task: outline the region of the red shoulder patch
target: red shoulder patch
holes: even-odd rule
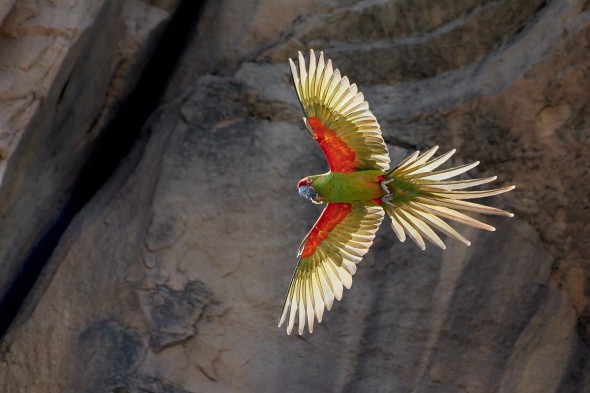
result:
[[[348,203],[329,203],[316,223],[308,235],[307,241],[301,254],[301,259],[306,258],[312,255],[320,244],[326,239],[328,235],[338,224],[342,222],[347,215],[352,211],[352,205]]]
[[[322,149],[326,157],[331,170],[337,172],[353,172],[358,168],[359,164],[356,160],[356,154],[353,149],[336,134],[333,130],[327,129],[323,122],[317,117],[310,117],[306,119],[313,132],[313,136],[317,141]]]

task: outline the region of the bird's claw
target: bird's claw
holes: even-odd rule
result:
[[[393,194],[389,193],[390,194],[387,194],[382,197],[381,198],[381,202],[389,205],[393,207],[397,207],[390,201],[393,199]]]
[[[390,196],[390,192],[388,188],[387,189],[387,184],[388,184],[394,181],[394,179],[390,179],[388,180],[384,180],[380,182],[380,185],[383,190],[386,194],[387,195],[389,194]]]
[[[391,201],[393,198],[393,194],[391,194],[389,188],[388,190],[387,184],[388,184],[394,181],[394,179],[391,179],[387,180],[383,180],[379,183],[381,187],[385,193],[385,195],[381,198],[381,202],[389,205],[393,207],[395,207],[395,206]]]

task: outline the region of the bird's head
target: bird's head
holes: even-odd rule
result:
[[[313,181],[313,177],[307,177],[300,180],[297,185],[298,191],[301,196],[307,199],[312,201],[314,203],[321,203],[321,197],[319,197],[316,191],[312,185]]]

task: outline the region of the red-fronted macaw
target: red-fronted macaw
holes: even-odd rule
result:
[[[357,264],[368,251],[385,214],[390,217],[392,228],[401,242],[405,241],[407,235],[424,251],[426,240],[445,250],[445,245],[433,228],[469,246],[469,241],[440,218],[448,219],[485,230],[494,231],[493,227],[459,212],[458,210],[512,217],[510,212],[463,200],[497,195],[512,190],[514,186],[482,191],[464,191],[464,189],[494,181],[496,177],[465,180],[448,180],[477,166],[479,162],[443,170],[435,170],[454,154],[455,149],[434,158],[437,146],[421,154],[415,152],[390,170],[388,151],[381,134],[380,127],[362,93],[333,67],[330,60],[325,63],[322,51],[317,59],[311,49],[308,67],[300,51],[298,56],[299,72],[294,62],[289,59],[294,85],[305,116],[302,120],[310,134],[319,144],[327,159],[330,170],[326,173],[307,177],[299,181],[297,185],[300,195],[314,203],[327,203],[326,207],[299,247],[298,260],[283,307],[279,328],[288,319],[287,331],[290,335],[298,314],[298,333],[302,334],[307,320],[309,332],[313,331],[314,318],[320,322],[325,308],[330,309],[335,298],[340,301],[344,287],[350,288]]]

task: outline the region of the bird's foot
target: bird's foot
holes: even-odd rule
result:
[[[390,194],[391,196],[390,191],[386,185],[394,181],[394,179],[385,180],[383,179],[380,183],[380,185],[383,190],[386,194],[386,195]]]
[[[394,197],[393,194],[389,193],[390,194],[387,194],[382,197],[381,198],[381,202],[389,205],[395,208],[396,207],[392,202],[391,204],[391,199],[392,201]]]
[[[381,187],[385,193],[385,195],[381,198],[381,202],[389,205],[393,207],[395,207],[395,206],[391,201],[395,197],[391,193],[387,186],[387,184],[388,184],[394,181],[394,179],[385,180],[383,177],[380,182]]]

